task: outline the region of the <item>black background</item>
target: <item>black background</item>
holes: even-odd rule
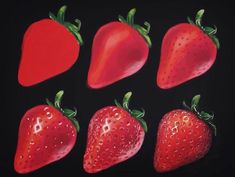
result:
[[[235,177],[235,165],[234,156],[235,152],[234,113],[232,96],[234,88],[233,68],[234,58],[232,51],[234,44],[232,29],[234,23],[232,2],[226,1],[170,1],[166,0],[162,1],[87,1],[67,1],[51,0],[49,1],[7,1],[11,3],[1,6],[2,11],[7,12],[2,18],[3,34],[6,40],[1,50],[7,54],[1,57],[3,82],[1,86],[4,90],[3,94],[1,119],[0,160],[0,177],[21,176],[14,171],[13,162],[17,141],[18,126],[22,117],[26,110],[39,104],[43,104],[46,97],[53,99],[56,92],[62,88],[65,92],[63,105],[78,107],[78,117],[81,127],[76,144],[72,151],[63,159],[31,173],[23,175],[29,177],[44,177],[54,175],[58,177],[67,175],[72,176],[116,177],[127,176],[153,176],[172,177],[176,176],[185,177]],[[68,6],[65,18],[69,21],[79,18],[82,22],[81,34],[85,42],[80,51],[79,58],[75,65],[67,72],[32,87],[21,87],[17,81],[17,72],[20,59],[22,41],[24,32],[31,23],[47,17],[49,11],[56,12],[63,4]],[[97,90],[88,89],[86,85],[87,74],[90,60],[92,40],[98,28],[108,22],[116,20],[119,13],[125,16],[132,7],[138,8],[135,18],[137,23],[142,24],[146,20],[151,23],[151,30],[150,35],[153,43],[147,62],[139,72],[108,87]],[[145,141],[140,151],[131,159],[96,174],[86,174],[81,166],[85,149],[88,123],[94,112],[104,106],[112,105],[114,98],[121,100],[123,95],[128,91],[133,91],[131,107],[144,107],[146,111],[145,118],[149,126],[149,130],[145,137]],[[217,135],[213,141],[213,145],[210,151],[203,159],[174,171],[163,174],[155,172],[152,165],[157,125],[164,114],[172,109],[181,108],[181,103],[184,99],[188,101],[197,93],[202,94],[201,108],[215,112],[217,128]],[[206,10],[203,23],[207,25],[215,24],[218,28],[217,36],[220,40],[221,48],[218,52],[216,61],[212,68],[205,74],[177,87],[167,90],[162,90],[155,85],[156,72],[159,62],[161,41],[167,29],[178,23],[185,22],[187,16],[194,17],[195,13],[202,8]]]

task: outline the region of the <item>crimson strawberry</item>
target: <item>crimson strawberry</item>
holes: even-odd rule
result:
[[[134,16],[137,9],[131,9],[128,14],[126,20],[123,16],[119,16],[119,22],[115,21],[104,25],[99,29],[95,35],[93,42],[90,66],[88,74],[87,83],[90,88],[96,89],[104,87],[116,82],[131,75],[135,73],[141,69],[145,63],[148,57],[149,49],[151,46],[151,41],[148,34],[150,30],[150,25],[147,21],[143,24],[147,27],[146,28],[134,23]]]
[[[66,71],[75,63],[79,55],[80,47],[83,43],[81,36],[79,32],[81,26],[81,22],[77,19],[75,21],[77,24],[77,26],[71,23],[64,20],[64,15],[66,10],[66,6],[62,6],[58,12],[57,16],[49,12],[50,19],[43,19],[34,23],[30,25],[25,34],[23,39],[21,59],[18,72],[18,79],[19,83],[23,86],[32,86]]]
[[[173,170],[190,163],[195,161],[201,158],[206,155],[209,150],[211,146],[212,140],[212,128],[216,133],[216,128],[212,121],[214,116],[207,113],[203,111],[200,112],[197,110],[200,98],[200,95],[196,95],[192,100],[191,107],[188,107],[184,101],[184,105],[187,110],[178,109],[171,111],[164,115],[164,116],[160,122],[158,129],[157,138],[157,143],[155,148],[154,161],[154,166],[157,172],[165,172]]]
[[[77,133],[79,130],[79,125],[77,121],[74,117],[76,116],[77,110],[63,109],[61,107],[61,101],[64,91],[60,91],[56,94],[54,106],[48,99],[47,101],[49,105],[39,105],[32,108],[27,111],[24,115],[21,121],[19,129],[17,150],[15,156],[14,167],[17,172],[22,174],[31,172],[49,164],[62,158],[66,156],[72,149],[76,141]]]
[[[96,112],[93,116],[89,124],[88,133],[88,137],[85,155],[84,154],[84,159],[83,166],[86,172],[91,173],[95,173],[101,171],[130,158],[138,152],[141,147],[144,140],[145,133],[147,130],[147,126],[143,118],[145,113],[142,108],[142,111],[129,109],[129,101],[132,94],[133,93],[129,92],[123,97],[123,107],[115,100],[116,106],[108,106],[101,109]]]
[[[184,23],[178,24],[169,29],[165,35],[162,42],[160,64],[158,69],[156,82],[159,87],[163,89],[168,89],[174,87],[183,83],[191,79],[199,76],[203,74],[209,70],[214,63],[216,58],[217,50],[220,46],[219,41],[215,35],[217,31],[216,27],[213,28],[209,27],[203,27],[201,23],[204,10],[200,10],[197,14],[195,19],[195,23],[188,17],[189,23]]]

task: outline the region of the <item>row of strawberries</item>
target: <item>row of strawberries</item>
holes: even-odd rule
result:
[[[24,36],[22,48],[22,54],[18,74],[18,81],[23,86],[32,86],[66,71],[75,63],[78,58],[80,47],[83,43],[82,37],[79,32],[81,25],[80,20],[76,19],[76,25],[69,22],[65,21],[64,17],[66,6],[63,6],[58,12],[57,17],[51,13],[49,15],[51,19],[44,19],[34,23],[29,27]],[[146,62],[149,54],[149,49],[152,45],[149,35],[151,25],[147,22],[144,23],[145,27],[139,25],[134,23],[135,9],[131,9],[128,14],[126,19],[119,15],[119,21],[111,22],[102,26],[96,33],[93,41],[90,66],[87,79],[87,83],[90,88],[96,89],[104,87],[114,83],[135,73],[141,69]],[[157,74],[156,81],[158,86],[163,89],[168,89],[174,87],[203,74],[212,66],[215,61],[217,52],[217,48],[219,48],[219,41],[215,35],[217,28],[206,27],[202,26],[201,22],[204,10],[201,10],[196,14],[195,23],[188,17],[189,23],[182,23],[174,26],[168,30],[164,37],[162,42],[160,63]]]
[[[19,131],[18,144],[14,164],[15,170],[19,173],[27,173],[33,171],[60,159],[64,157],[71,151],[75,144],[80,127],[78,122],[75,118],[78,110],[64,109],[61,106],[61,100],[64,92],[60,91],[56,94],[54,103],[47,100],[48,105],[39,105],[32,108],[26,112],[21,121]],[[145,134],[147,131],[147,124],[143,118],[145,114],[145,110],[129,109],[129,103],[132,92],[127,92],[124,97],[122,104],[115,100],[115,106],[107,106],[98,110],[93,116],[90,121],[88,130],[86,150],[84,156],[83,166],[85,171],[89,173],[96,173],[128,159],[135,155],[140,149],[144,141]],[[196,95],[192,100],[190,107],[183,103],[185,109],[175,109],[165,114],[161,120],[158,129],[154,158],[154,167],[159,172],[163,172],[170,171],[197,160],[203,157],[211,147],[213,130],[216,134],[216,128],[213,122],[214,115],[211,115],[203,111],[199,112],[198,107],[200,95]]]

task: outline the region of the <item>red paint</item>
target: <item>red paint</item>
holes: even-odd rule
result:
[[[22,52],[20,64],[18,74],[18,79],[19,83],[23,86],[31,86],[37,84],[41,82],[64,72],[70,68],[75,63],[77,59],[79,54],[80,46],[78,42],[74,36],[66,27],[59,23],[53,20],[48,19],[44,19],[39,21],[32,24],[27,30],[24,36],[22,47]]]

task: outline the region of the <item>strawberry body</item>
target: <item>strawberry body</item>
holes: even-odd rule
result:
[[[15,170],[19,173],[27,173],[35,170],[47,165],[64,157],[70,152],[76,142],[77,132],[76,128],[73,123],[58,110],[55,107],[46,105],[40,105],[32,108],[26,112],[21,121],[19,129],[17,150],[16,151],[14,165]]]
[[[34,23],[30,25],[25,34],[23,39],[22,50],[21,58],[18,73],[18,79],[19,83],[23,86],[31,86],[39,83],[52,77],[64,72],[70,68],[76,61],[78,57],[80,49],[80,44],[73,33],[69,30],[68,26],[64,25],[62,21],[58,22],[55,16],[54,19],[44,19]]]
[[[84,157],[84,161],[83,166],[86,172],[91,173],[95,173],[108,168],[116,164],[126,160],[132,157],[138,152],[141,147],[144,140],[145,131],[140,122],[135,118],[128,112],[122,108],[115,106],[109,106],[101,109],[96,112],[93,116],[89,124],[88,133],[88,137],[86,151]]]
[[[77,59],[79,52],[80,46],[75,38],[72,33],[67,30],[64,26],[52,20],[48,19],[45,19],[38,22],[33,23],[28,29],[25,33],[22,48],[22,53],[18,76],[19,83],[24,86],[30,86],[38,83],[50,78],[63,72],[67,70],[74,64]]]
[[[195,161],[205,156],[211,147],[213,130],[212,132],[210,125],[211,122],[206,123],[203,119],[203,114],[201,118],[196,114],[191,111],[178,109],[166,113],[161,120],[158,128],[156,144],[154,158],[154,166],[157,172],[165,172],[173,170],[190,163]]]
[[[145,34],[141,34],[140,32],[133,22],[128,22],[121,18],[120,22],[111,22],[101,27],[97,32],[94,38],[92,48],[92,52],[90,65],[87,82],[89,87],[95,89],[104,87],[109,85],[131,75],[135,73],[141,69],[145,63],[148,57],[149,48],[148,44],[145,39],[145,38],[149,39],[146,32]]]
[[[163,172],[172,170],[182,166],[188,164],[201,158],[207,153],[211,146],[212,138],[212,132],[206,123],[196,117],[197,116],[191,112],[178,109],[180,110],[175,110],[168,113],[163,117],[161,121],[158,129],[157,142],[155,154],[154,159],[154,165],[155,169],[159,172]]]
[[[208,35],[204,27],[193,24],[183,23],[174,26],[168,30],[164,37],[162,42],[160,62],[157,74],[157,78],[156,80],[157,84],[160,88],[165,89],[171,88],[181,84],[191,79],[199,76],[203,74],[209,70],[214,63],[216,58],[217,51],[217,47],[215,41],[217,38],[213,35]]]
[[[35,170],[52,162],[61,159],[69,153],[73,147],[75,143],[77,134],[76,129],[73,125],[71,121],[63,116],[61,112],[50,106],[46,105],[41,105],[33,108],[26,112],[26,113],[22,119],[19,130],[18,145],[16,154],[15,159],[15,170],[20,173],[26,173]]]

